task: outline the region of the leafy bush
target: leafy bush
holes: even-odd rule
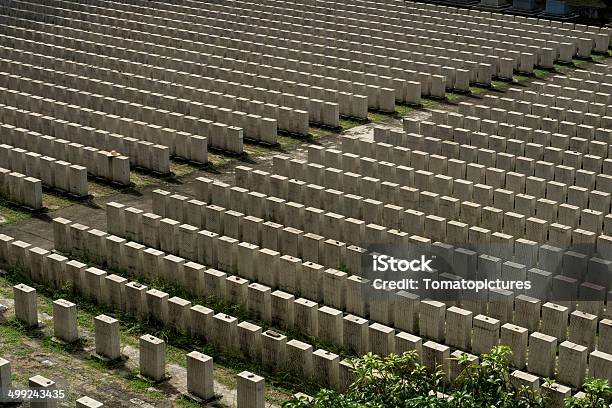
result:
[[[552,408],[552,402],[545,392],[537,394],[526,388],[515,390],[509,383],[509,359],[511,351],[508,347],[500,346],[492,349],[491,353],[482,355],[478,364],[470,364],[465,354],[456,360],[465,369],[451,384],[440,370],[434,373],[429,372],[421,362],[416,352],[408,352],[400,356],[394,354],[384,358],[370,353],[352,360],[355,373],[355,380],[343,395],[330,390],[322,390],[316,396],[313,402],[293,400],[285,403],[284,408],[434,408]],[[605,380],[588,380],[584,387],[585,397],[580,399],[571,398],[566,401],[566,408],[606,408],[612,401],[611,389]]]
[[[565,408],[591,408],[608,407],[612,401],[612,388],[605,379],[591,379],[586,381],[583,388],[585,394],[584,398],[572,398],[566,401]]]

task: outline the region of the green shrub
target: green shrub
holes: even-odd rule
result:
[[[330,390],[321,390],[315,397],[313,402],[293,400],[285,403],[284,408],[447,408],[551,408],[551,401],[545,393],[541,395],[532,392],[526,388],[515,390],[509,383],[509,358],[512,352],[508,347],[500,346],[492,349],[490,353],[481,356],[478,364],[469,364],[466,354],[458,358],[456,362],[465,368],[451,384],[440,371],[432,373],[425,368],[416,352],[408,352],[400,356],[394,355],[383,357],[369,353],[352,361],[355,373],[355,380],[343,395]],[[588,380],[584,385],[585,398],[571,398],[566,401],[566,408],[606,408],[612,401],[611,389],[606,380]]]
[[[608,407],[612,400],[612,388],[605,379],[590,379],[585,382],[583,389],[585,396],[582,398],[576,398],[574,397],[567,400],[565,406],[567,408],[591,408]]]

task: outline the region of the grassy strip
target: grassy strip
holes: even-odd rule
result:
[[[261,327],[263,332],[269,329],[285,334],[290,339],[294,339],[311,344],[315,350],[321,348],[338,355],[342,358],[355,356],[354,352],[345,348],[329,342],[325,342],[298,329],[281,329],[272,325],[268,322],[260,319],[239,305],[231,303],[215,296],[196,296],[178,284],[160,279],[148,279],[141,276],[131,276],[125,271],[111,268],[106,265],[96,265],[101,269],[130,279],[151,288],[155,288],[169,294],[170,297],[175,296],[189,301],[194,305],[202,305],[215,311],[215,313],[223,313],[237,318],[240,322],[245,321],[255,324]],[[66,256],[80,261],[89,265],[95,265],[87,256],[72,254],[63,254]]]
[[[4,198],[0,196],[0,215],[2,223],[13,223],[25,220],[31,218],[31,213],[28,211],[18,206],[13,205]]]

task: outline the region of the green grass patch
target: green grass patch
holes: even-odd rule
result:
[[[395,124],[397,120],[401,119],[406,116],[411,112],[418,108],[417,107],[396,103],[394,112],[376,112],[368,111],[368,120],[373,123],[382,124]],[[360,123],[357,123],[358,126]]]
[[[17,326],[13,320],[9,320],[9,321],[0,326],[0,339],[2,339],[2,342],[0,342],[0,355],[6,355],[10,352],[12,353],[17,350],[22,348],[23,338],[24,336],[18,325]]]
[[[411,112],[415,110],[415,108],[411,106],[400,104],[396,104],[395,111],[395,116],[403,117],[407,115]]]
[[[597,62],[599,63],[604,61],[609,55],[608,56],[599,54],[593,54],[592,57],[593,61]]]
[[[62,353],[71,354],[83,350],[86,343],[85,339],[80,339],[74,342],[69,344],[61,342],[50,336],[45,335],[40,338],[43,348],[44,349],[50,352],[57,353]]]
[[[477,96],[481,95],[485,93],[490,90],[489,88],[477,86],[470,86],[469,89],[472,95]]]
[[[374,123],[381,124],[392,122],[392,116],[390,115],[378,112],[368,112],[368,117],[369,121]]]
[[[538,68],[535,68],[534,71],[534,77],[537,79],[543,79],[548,77],[556,73],[556,72],[549,70],[542,69]]]
[[[50,211],[52,211],[60,209],[65,208],[75,203],[75,201],[63,196],[53,193],[45,192],[43,195],[43,206]]]
[[[20,207],[14,205],[10,203],[6,200],[0,197],[0,223],[4,224],[8,224],[17,222],[25,220],[31,218],[32,214],[28,211]]]
[[[271,150],[271,149],[272,148],[261,145],[255,144],[245,144],[243,147],[243,152],[249,156],[253,156],[253,157],[261,155],[266,153]],[[231,159],[227,161],[232,161],[232,159]]]
[[[572,60],[572,62],[576,67],[589,63],[589,61],[588,60],[580,59],[576,59],[576,58]]]
[[[352,128],[359,126],[363,124],[363,121],[360,121],[355,119],[347,118],[343,118],[341,117],[339,121],[341,128],[342,126],[342,131],[345,131]]]
[[[201,405],[191,400],[184,396],[181,396],[180,398],[176,400],[176,404],[181,407],[186,408],[199,408],[202,406]]]
[[[153,383],[146,380],[135,375],[136,374],[131,374],[127,379],[127,385],[129,389],[136,392],[147,395],[148,397],[159,400],[164,399],[165,395],[161,392],[152,388],[154,385]]]
[[[231,161],[231,159],[227,156],[221,154],[209,152],[208,155],[208,159],[209,163],[216,167],[222,166],[223,165]]]
[[[108,184],[103,184],[92,180],[88,180],[88,186],[89,194],[93,196],[94,198],[98,198],[112,195],[117,193],[121,191],[121,189]]]
[[[173,172],[176,177],[182,177],[198,171],[201,167],[185,162],[181,163],[177,162],[170,162],[170,168],[171,172]]]
[[[510,88],[511,88],[512,84],[511,82],[501,81],[497,80],[493,80],[492,82],[492,86],[495,90],[504,92]]]
[[[277,135],[277,140],[279,144],[281,150],[285,150],[293,147],[301,143],[302,141],[298,139],[283,135]]]
[[[110,364],[100,359],[92,358],[90,358],[86,360],[85,361],[88,366],[97,370],[108,370],[112,368],[112,364]]]
[[[157,179],[150,175],[133,169],[130,172],[130,180],[136,188],[140,188],[148,186],[156,183]]]
[[[557,73],[561,74],[565,74],[573,69],[574,67],[570,65],[557,63],[553,65],[554,67],[554,71]]]
[[[316,140],[331,136],[337,133],[333,131],[333,130],[325,128],[314,128],[314,127],[309,129],[310,140]],[[302,140],[302,142],[304,141],[306,140]]]
[[[531,78],[528,76],[520,74],[517,74],[513,76],[513,78],[514,80],[520,82],[528,81]]]
[[[421,100],[421,104],[423,108],[434,109],[438,108],[441,104],[441,101],[427,98],[422,98]]]
[[[447,101],[452,102],[457,102],[467,97],[467,95],[455,93],[453,92],[447,92],[446,97],[447,97]]]

